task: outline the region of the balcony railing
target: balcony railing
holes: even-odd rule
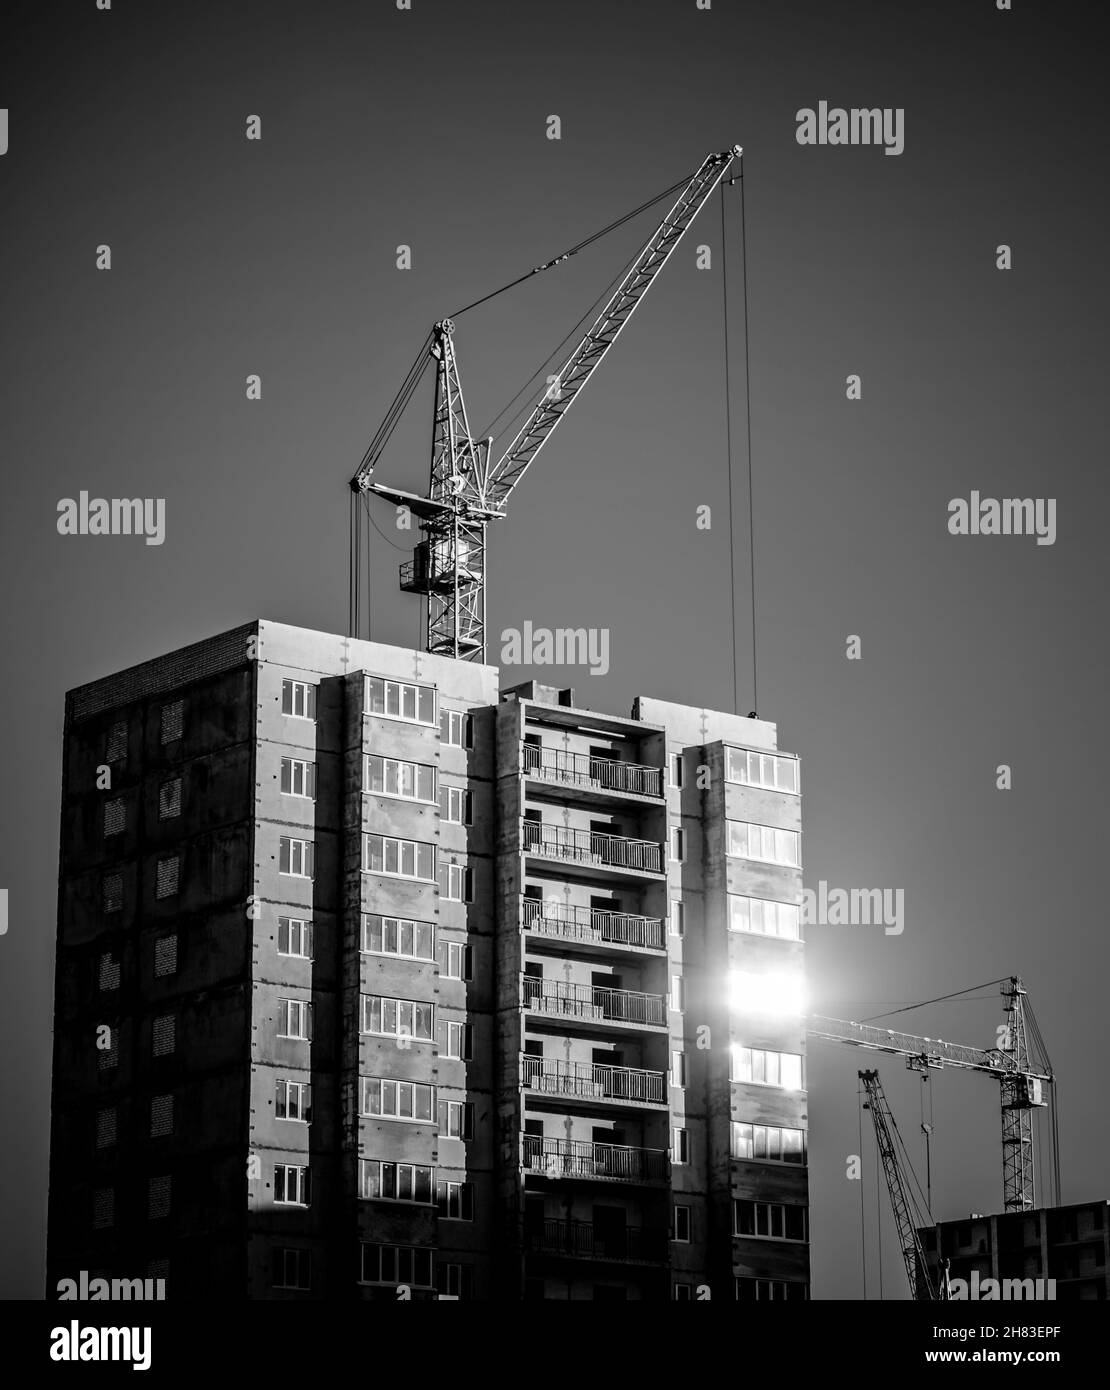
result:
[[[573,861],[661,872],[662,848],[658,842],[641,840],[547,824],[526,819],[522,821],[522,847],[524,851]]]
[[[522,979],[524,1005],[532,1010],[555,1015],[665,1026],[667,1019],[666,1002],[663,996],[626,990],[554,981],[523,974]]]
[[[665,946],[664,928],[661,919],[652,917],[529,898],[522,898],[523,923],[526,930],[574,940],[661,949]]]
[[[562,1061],[524,1055],[521,1059],[524,1085],[530,1089],[546,1093],[592,1099],[601,1099],[647,1103],[665,1103],[667,1098],[665,1073],[631,1068]]]
[[[667,1173],[667,1156],[666,1151],[528,1135],[522,1135],[522,1164],[527,1171],[545,1176],[640,1182],[664,1181]]]
[[[522,766],[524,774],[562,783],[657,797],[662,796],[662,774],[659,768],[532,745],[524,742],[521,746]]]
[[[669,1243],[665,1236],[633,1226],[606,1228],[586,1222],[554,1218],[525,1229],[525,1248],[531,1252],[603,1260],[622,1260],[642,1262],[665,1262],[669,1256]]]

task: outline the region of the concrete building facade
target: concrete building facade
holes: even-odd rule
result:
[[[949,1278],[980,1285],[986,1280],[1017,1281],[1027,1286],[1024,1293],[1011,1292],[1000,1296],[1019,1297],[1047,1296],[1035,1289],[1039,1281],[1055,1281],[1054,1296],[1057,1301],[1104,1301],[1110,1298],[1110,1201],[1100,1201],[986,1215],[973,1214],[964,1220],[947,1221],[919,1231],[934,1279],[947,1261]]]
[[[573,693],[529,682],[502,691],[496,668],[259,621],[81,688],[66,696],[47,1287],[80,1274],[166,1278],[169,1298],[658,1299],[808,1297],[808,1247],[798,765],[767,722],[640,698],[627,719],[577,707]]]

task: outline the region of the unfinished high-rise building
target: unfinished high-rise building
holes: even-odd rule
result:
[[[528,682],[502,689],[496,667],[259,621],[69,692],[63,778],[47,1297],[64,1276],[163,1277],[173,1298],[806,1299],[809,1276],[798,761],[778,751],[772,723],[640,697],[626,719],[581,707],[573,692]]]

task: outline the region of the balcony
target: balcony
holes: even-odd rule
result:
[[[521,902],[522,922],[524,930],[581,944],[603,947],[612,946],[629,949],[665,950],[664,923],[658,918],[524,897]]]
[[[669,1242],[665,1235],[632,1226],[607,1230],[588,1222],[560,1219],[546,1219],[532,1228],[526,1227],[524,1239],[525,1250],[531,1253],[604,1261],[618,1261],[640,1263],[666,1263],[669,1258]]]
[[[632,1068],[571,1062],[521,1055],[521,1071],[524,1088],[545,1094],[613,1104],[640,1106],[665,1106],[667,1102],[667,1081],[663,1072]]]
[[[526,1009],[547,1015],[595,1022],[666,1028],[667,1023],[667,1006],[664,996],[633,991],[554,981],[535,976],[522,975],[522,1002]]]
[[[595,791],[615,792],[622,795],[643,796],[660,799],[663,793],[661,768],[614,760],[521,743],[521,768],[524,775],[552,782]]]
[[[525,819],[521,823],[521,845],[524,852],[572,862],[581,865],[604,866],[658,874],[662,872],[662,846],[656,842],[558,826]]]
[[[661,1184],[667,1180],[667,1156],[666,1151],[528,1135],[522,1135],[522,1164],[525,1172],[552,1178],[586,1179],[646,1184]]]

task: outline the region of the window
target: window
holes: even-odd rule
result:
[[[154,1018],[152,1026],[152,1053],[154,1057],[174,1054],[176,1047],[176,1018],[174,1014],[168,1014]]]
[[[363,838],[363,871],[401,877],[431,880],[435,879],[435,848],[432,844],[367,833]]]
[[[676,1087],[686,1087],[686,1054],[682,1051],[676,1050],[671,1052],[671,1084]]]
[[[795,867],[799,867],[799,832],[743,822],[728,822],[729,835],[727,853],[730,856]]]
[[[162,784],[159,789],[159,820],[165,820],[175,818],[181,815],[182,807],[182,778],[175,778]]]
[[[731,1080],[798,1090],[803,1089],[802,1072],[802,1059],[801,1055],[754,1049],[733,1045],[731,1052]]]
[[[366,953],[394,955],[415,959],[434,961],[434,928],[432,923],[375,914],[362,914],[362,951]]]
[[[430,1288],[434,1286],[434,1256],[432,1250],[361,1243],[361,1282]]]
[[[114,953],[102,953],[99,959],[98,986],[101,993],[119,989],[121,980],[121,966]]]
[[[685,983],[683,975],[671,975],[671,985],[669,1007],[676,1011],[682,1011],[685,1006]]]
[[[806,1240],[807,1216],[806,1208],[796,1204],[786,1204],[733,1200],[733,1235],[796,1241]]]
[[[96,1120],[96,1148],[100,1149],[113,1146],[117,1140],[117,1112],[114,1106],[98,1110]]]
[[[799,791],[798,759],[757,751],[726,747],[726,780],[735,783],[792,793]]]
[[[674,1301],[693,1301],[693,1286],[689,1283],[681,1282],[674,1284],[673,1289]]]
[[[435,789],[436,775],[434,767],[375,755],[366,755],[364,770],[364,785],[365,791],[399,798],[431,802],[435,801]]]
[[[681,1127],[676,1127],[672,1129],[671,1148],[671,1158],[672,1164],[684,1164],[689,1162],[689,1140],[688,1131]]]
[[[470,1221],[474,1220],[473,1199],[473,1184],[468,1182],[448,1180],[441,1184],[439,1204],[439,1213],[442,1218]]]
[[[800,940],[800,911],[798,905],[741,896],[729,895],[729,930],[741,931],[792,940]]]
[[[472,1297],[472,1268],[469,1264],[440,1262],[438,1266],[437,1288],[441,1296],[461,1300],[466,1300]]]
[[[373,1160],[360,1160],[360,1177],[359,1196],[365,1200],[383,1200],[429,1204],[433,1201],[433,1169],[429,1166]]]
[[[280,786],[283,794],[313,799],[316,793],[316,764],[300,759],[282,757],[280,764]]]
[[[471,793],[464,788],[452,786],[445,786],[440,789],[439,802],[441,816],[446,822],[468,826],[472,824],[472,802]]]
[[[166,1218],[170,1214],[172,1191],[172,1180],[169,1174],[150,1178],[148,1190],[148,1218],[152,1220]]]
[[[435,692],[433,688],[367,676],[366,681],[365,704],[367,713],[413,722],[428,724],[436,724],[435,707]]]
[[[445,1043],[443,1056],[461,1060],[470,1060],[472,1036],[471,1026],[467,1023],[447,1021],[445,1031]]]
[[[370,1116],[424,1123],[433,1123],[435,1098],[434,1087],[428,1084],[382,1078],[362,1078],[361,1114]]]
[[[472,976],[472,969],[471,948],[463,943],[449,942],[445,946],[444,965],[444,977],[460,980],[470,980]]]
[[[160,727],[160,739],[162,746],[182,738],[183,728],[183,710],[184,702],[180,699],[161,706]]]
[[[311,1040],[312,1006],[305,1001],[293,999],[281,999],[279,1003],[279,1036],[296,1039]]]
[[[733,1121],[732,1126],[732,1157],[740,1159],[751,1159],[783,1162],[803,1165],[805,1161],[805,1131]]]
[[[282,714],[312,720],[316,718],[316,685],[285,678],[282,683]]]
[[[106,761],[110,763],[125,759],[127,754],[128,738],[128,726],[126,721],[120,720],[113,723],[109,732],[106,750]]]
[[[736,1277],[734,1281],[736,1300],[792,1300],[803,1301],[809,1298],[809,1285],[801,1281],[761,1279],[748,1277]]]
[[[440,736],[442,741],[449,745],[468,749],[472,747],[472,733],[470,715],[460,711],[440,709]]]
[[[669,927],[671,934],[680,937],[684,935],[684,903],[679,900],[672,900],[670,904]]]
[[[174,1098],[172,1094],[153,1097],[151,1101],[150,1126],[150,1134],[151,1138],[172,1135],[174,1128]]]
[[[311,1251],[286,1247],[274,1249],[272,1281],[275,1288],[309,1291],[311,1287]]]
[[[362,995],[362,1032],[384,1036],[410,1037],[418,1040],[429,1041],[433,1039],[433,1004],[416,1001],[368,995]]]
[[[691,1243],[691,1206],[684,1204],[675,1204],[674,1211],[674,1240],[679,1243]]]
[[[274,1168],[274,1204],[305,1206],[310,1206],[310,1175],[308,1166],[289,1164],[277,1164]]]
[[[278,916],[277,953],[285,956],[312,959],[313,953],[313,925],[310,920]]]
[[[444,1101],[440,1103],[439,1129],[445,1136],[467,1141],[472,1138],[472,1106],[470,1102]]]
[[[275,1084],[275,1118],[306,1123],[311,1121],[311,1084],[279,1078]]]
[[[175,974],[178,968],[178,938],[176,934],[170,934],[156,939],[154,945],[154,952],[153,971],[155,978],[167,977]]]
[[[180,856],[176,854],[171,856],[161,858],[157,861],[155,893],[156,899],[163,899],[174,896],[179,892]]]
[[[279,837],[279,871],[283,874],[311,879],[314,877],[314,842],[286,837]]]
[[[104,839],[121,833],[125,830],[126,820],[125,801],[121,798],[115,798],[104,803],[103,833]]]
[[[94,1228],[106,1228],[114,1225],[114,1188],[95,1188],[93,1195],[93,1219],[92,1223]]]
[[[102,884],[102,911],[108,913],[121,910],[123,905],[123,875],[117,871],[103,875]]]
[[[680,752],[670,753],[669,762],[669,782],[671,787],[681,789],[684,784],[684,773],[683,754]]]
[[[670,829],[670,857],[672,861],[681,862],[685,859],[685,831],[681,827],[675,826]]]
[[[445,862],[440,864],[437,879],[441,895],[445,900],[469,903],[473,898],[473,888],[472,873],[469,867],[455,862]]]

